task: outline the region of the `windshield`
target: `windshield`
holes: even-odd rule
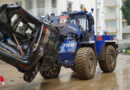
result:
[[[84,15],[70,15],[70,19],[71,23],[81,27],[81,29],[82,27],[85,32],[86,28],[86,16]]]
[[[73,25],[68,24],[66,25],[65,25],[61,31],[61,34],[66,35],[71,32],[72,33],[78,34],[77,33],[77,29],[73,27]]]

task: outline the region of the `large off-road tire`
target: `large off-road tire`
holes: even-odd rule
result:
[[[102,71],[107,72],[111,72],[115,69],[116,65],[116,59],[117,57],[115,48],[111,45],[107,45],[109,46],[106,46],[105,55],[105,60],[101,60],[101,62],[99,59],[99,64]]]
[[[78,75],[80,79],[92,79],[95,75],[96,69],[96,65],[97,61],[96,63],[96,57],[93,49],[89,47],[83,47],[85,48],[81,48],[77,51],[75,63],[75,67],[77,74]]]
[[[75,72],[76,72],[75,66],[71,67],[71,70]]]
[[[57,65],[59,64],[55,64],[51,66],[48,71],[40,71],[41,76],[45,79],[49,79],[56,78],[58,77],[61,69],[61,66]]]

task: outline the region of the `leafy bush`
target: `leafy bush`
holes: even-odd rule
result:
[[[127,1],[124,1],[123,5],[121,9],[122,9],[124,19],[126,19],[128,25],[130,25],[130,0],[125,0]]]

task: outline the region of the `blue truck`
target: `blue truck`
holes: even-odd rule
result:
[[[63,66],[67,68],[71,68],[74,72],[76,72],[80,79],[91,79],[95,76],[96,68],[97,63],[99,63],[100,67],[103,72],[107,72],[107,73],[111,72],[115,69],[116,65],[116,61],[118,53],[118,46],[117,42],[114,38],[114,35],[107,35],[107,32],[104,32],[104,35],[95,35],[94,28],[94,20],[93,16],[91,12],[84,11],[80,11],[78,12],[73,12],[71,13],[65,12],[60,16],[54,16],[49,17],[49,19],[57,29],[59,32],[61,36],[60,38],[61,40],[60,49],[58,53],[59,53],[59,59],[58,61],[59,65]]]

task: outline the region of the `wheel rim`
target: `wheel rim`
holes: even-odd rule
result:
[[[88,60],[89,60],[89,69],[91,74],[93,74],[94,70],[94,61],[92,56],[91,54]]]
[[[111,50],[109,55],[109,59],[111,60],[109,60],[112,67],[114,66],[115,62],[114,52]]]
[[[54,66],[53,64],[49,70],[45,72],[45,75],[49,77],[56,76],[58,72],[57,73],[58,69],[58,65],[56,64],[54,64]]]

